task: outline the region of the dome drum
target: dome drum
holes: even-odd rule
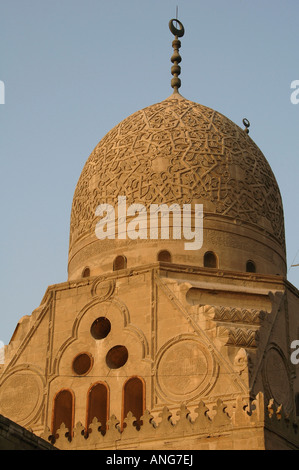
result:
[[[168,250],[171,254],[172,262],[176,264],[193,265],[199,267],[203,267],[204,252],[211,251],[215,252],[219,259],[219,269],[233,271],[245,272],[246,262],[254,258],[258,273],[265,274],[284,275],[286,270],[283,250],[275,239],[271,239],[267,233],[262,234],[257,230],[245,224],[239,225],[235,222],[218,217],[206,216],[203,222],[203,244],[199,250],[191,251],[185,249],[186,240],[160,240],[153,240],[149,238],[145,240],[134,240],[128,239],[124,240],[114,239],[98,240],[92,231],[89,237],[81,239],[81,243],[77,243],[73,248],[69,261],[69,270],[72,274],[71,280],[81,278],[81,268],[87,259],[93,276],[113,271],[113,261],[119,255],[125,256],[128,261],[128,268],[157,262],[158,253],[162,250]]]
[[[74,195],[71,218],[69,261],[69,279],[79,278],[85,266],[89,266],[94,274],[110,271],[114,257],[121,253],[128,259],[128,267],[155,262],[161,248],[171,251],[174,263],[201,265],[205,250],[217,251],[221,269],[243,271],[247,260],[255,255],[260,273],[286,275],[283,209],[279,189],[267,160],[247,133],[227,118],[216,111],[183,98],[179,93],[175,93],[167,99],[137,112],[125,119],[111,130],[99,143],[89,157],[80,176]],[[189,252],[184,247],[184,239],[157,240],[144,239],[97,239],[95,232],[97,221],[96,210],[99,205],[106,204],[116,208],[120,196],[126,198],[127,207],[133,204],[142,204],[146,211],[153,204],[178,204],[181,208],[188,203],[193,209],[197,203],[203,206],[203,245],[200,249]]]

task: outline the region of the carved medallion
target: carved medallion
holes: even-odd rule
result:
[[[160,353],[157,366],[157,386],[159,390],[165,398],[169,398],[175,401],[184,401],[192,399],[206,392],[214,383],[213,374],[215,368],[213,358],[205,346],[195,338],[188,337],[177,340],[175,338],[171,343],[166,345]]]
[[[42,386],[41,381],[37,375],[30,370],[20,371],[8,377],[1,386],[0,391],[0,413],[12,420],[21,424],[28,420],[37,410],[41,400],[42,394]]]
[[[280,348],[271,345],[266,354],[263,372],[264,383],[266,391],[267,397],[269,399],[273,398],[278,406],[282,404],[286,411],[289,411],[291,407],[291,398],[290,379],[287,367],[286,361]]]
[[[92,286],[91,292],[93,296],[97,296],[100,301],[102,302],[108,299],[113,295],[115,287],[115,282],[112,280],[107,280],[100,278],[98,279],[96,279],[96,280]]]

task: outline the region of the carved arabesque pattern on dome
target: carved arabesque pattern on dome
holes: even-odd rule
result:
[[[139,202],[147,206],[152,203],[172,203],[185,204],[197,202],[204,204],[204,212],[222,215],[261,226],[277,238],[284,247],[284,227],[282,203],[277,183],[269,165],[263,154],[247,134],[227,118],[213,110],[180,97],[168,99],[137,112],[127,118],[107,133],[91,154],[84,167],[75,191],[72,208],[70,238],[70,246],[82,235],[93,230],[95,222],[95,208],[102,203],[116,204],[118,195],[126,195],[128,204]]]

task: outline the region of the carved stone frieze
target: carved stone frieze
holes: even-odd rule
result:
[[[235,308],[234,307],[218,306],[220,307],[206,305],[201,308],[205,315],[209,316],[212,319],[217,322],[222,322],[243,323],[256,325],[260,324],[263,314],[264,313],[257,309]]]
[[[264,313],[263,311],[256,309],[237,308],[222,306],[214,306],[206,305],[199,308],[199,311],[209,318],[214,321],[217,332],[217,336],[225,345],[229,345],[247,348],[256,348],[259,335],[259,330]]]
[[[218,326],[218,337],[225,343],[223,344],[229,345],[249,348],[256,347],[257,343],[258,335],[258,331],[255,329],[251,329],[238,327],[228,326],[229,327],[223,326]]]

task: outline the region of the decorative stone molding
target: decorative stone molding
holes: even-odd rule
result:
[[[239,374],[241,375],[243,371],[247,369],[247,367],[250,372],[252,368],[252,360],[249,353],[246,349],[242,348],[240,348],[235,356],[234,361],[234,365]]]
[[[200,308],[200,312],[201,311],[210,318],[217,322],[245,323],[255,325],[260,325],[263,314],[262,310],[255,309],[237,308],[221,306],[211,306],[207,305]]]
[[[256,347],[257,343],[258,331],[254,329],[243,328],[239,328],[231,326],[228,327],[224,326],[219,326],[217,329],[217,335],[220,340],[226,345],[230,345],[234,346],[250,348]]]
[[[111,280],[106,279],[106,277],[101,276],[97,278],[96,278],[92,285],[91,291],[91,295],[97,297],[99,301],[103,302],[104,301],[108,300],[114,293],[115,287],[115,279],[109,279]]]

